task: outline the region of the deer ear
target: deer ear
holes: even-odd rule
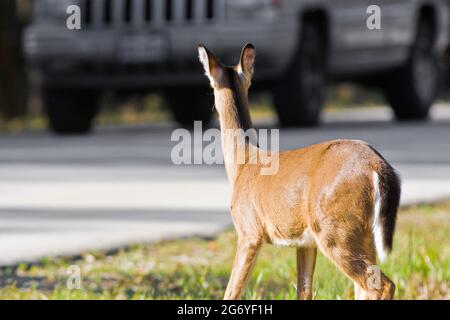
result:
[[[203,66],[205,70],[205,75],[209,78],[212,88],[216,87],[220,83],[223,76],[223,68],[221,64],[215,56],[205,47],[201,44],[199,44],[198,47],[199,59]]]
[[[256,52],[254,47],[251,43],[247,43],[243,48],[241,53],[240,60],[238,67],[238,71],[244,75],[246,79],[250,81],[253,75]]]

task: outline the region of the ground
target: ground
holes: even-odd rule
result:
[[[88,252],[76,257],[46,258],[33,265],[23,264],[13,268],[3,268],[0,272],[0,299],[218,299],[222,297],[229,276],[235,245],[235,235],[233,230],[229,230],[212,239],[191,238],[148,244],[135,245],[115,252]],[[450,200],[433,205],[411,206],[400,210],[393,252],[381,268],[397,285],[396,299],[450,299],[450,207]],[[250,283],[244,295],[244,299],[296,299],[295,281],[295,248],[278,248],[266,245],[260,255]],[[316,275],[314,281],[314,299],[353,299],[353,285],[328,261],[320,254],[317,263]],[[67,271],[70,265],[78,265],[81,270],[81,289],[68,289],[66,284],[67,280]]]

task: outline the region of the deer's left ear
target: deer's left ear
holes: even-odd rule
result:
[[[211,86],[214,88],[218,86],[222,82],[223,74],[223,68],[221,64],[217,58],[205,47],[201,44],[199,44],[198,47],[199,59],[203,66],[205,71],[206,76],[209,78]]]
[[[243,74],[248,81],[251,81],[253,75],[256,52],[254,47],[251,43],[247,43],[243,48],[241,53],[240,60],[238,67],[238,72]]]

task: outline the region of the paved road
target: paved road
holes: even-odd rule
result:
[[[73,254],[92,248],[112,248],[135,242],[153,241],[163,238],[193,235],[210,236],[231,224],[228,211],[229,189],[222,166],[174,166],[170,160],[170,150],[175,143],[170,141],[171,128],[166,126],[125,129],[102,129],[87,137],[57,138],[44,133],[0,136],[0,266],[23,261],[32,261],[44,255]],[[386,109],[381,110],[370,109],[340,113],[330,112],[325,115],[325,124],[319,129],[281,130],[281,148],[286,149],[296,148],[327,139],[344,138],[364,139],[375,146],[401,173],[404,183],[403,204],[415,201],[428,201],[450,196],[450,108],[436,107],[433,116],[440,119],[424,124],[394,124],[389,122],[390,112]]]

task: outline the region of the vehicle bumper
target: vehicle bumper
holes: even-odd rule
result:
[[[30,64],[39,68],[49,77],[57,78],[60,82],[64,76],[72,77],[71,84],[78,82],[77,78],[89,76],[96,78],[96,83],[107,82],[114,84],[126,82],[134,76],[134,71],[129,66],[146,66],[138,77],[150,85],[159,80],[165,79],[169,83],[195,80],[198,71],[197,44],[202,43],[209,47],[227,64],[236,64],[240,48],[247,42],[251,42],[256,46],[258,54],[258,78],[269,77],[282,71],[290,57],[297,42],[297,26],[293,24],[257,22],[248,26],[228,24],[220,24],[208,26],[172,27],[161,31],[141,30],[130,33],[108,30],[71,31],[50,25],[32,25],[26,30],[24,40],[25,53]],[[109,66],[119,70],[122,80],[118,81],[109,75],[98,70],[79,75],[79,65],[87,65],[95,69],[100,66]],[[136,55],[133,47],[127,48],[127,44],[134,39],[144,39],[138,49],[143,51]],[[152,50],[151,39],[158,39],[157,54]],[[102,68],[109,72],[112,68]],[[133,56],[127,56],[127,52]]]

